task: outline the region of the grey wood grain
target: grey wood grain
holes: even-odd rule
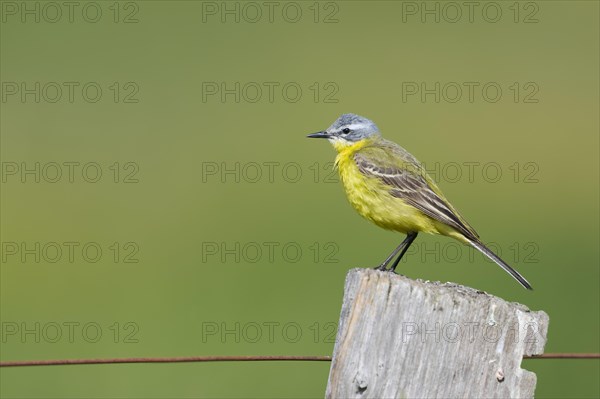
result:
[[[549,319],[544,311],[533,312],[523,305],[509,302],[474,289],[450,283],[416,281],[399,275],[367,269],[353,269],[347,275],[342,309],[325,398],[533,398],[536,382],[536,374],[520,368],[523,355],[543,354]]]

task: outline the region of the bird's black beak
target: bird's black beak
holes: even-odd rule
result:
[[[307,135],[308,138],[330,138],[331,136],[330,134],[325,131],[321,131],[319,132]]]

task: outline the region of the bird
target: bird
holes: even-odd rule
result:
[[[362,216],[382,228],[406,234],[406,237],[375,270],[394,272],[407,250],[420,232],[448,236],[473,247],[506,271],[526,289],[533,290],[531,284],[518,272],[500,258],[483,243],[477,233],[446,198],[420,162],[400,145],[383,138],[377,125],[367,118],[352,113],[343,114],[330,126],[325,130],[310,134],[306,137],[327,139],[337,152],[334,165],[337,170],[349,201],[355,210]],[[394,260],[391,268],[386,268]]]

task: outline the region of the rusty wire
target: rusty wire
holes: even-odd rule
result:
[[[0,362],[0,367],[52,366],[69,365],[115,364],[134,363],[181,363],[204,362],[231,362],[264,361],[332,361],[332,356],[279,356],[206,356],[184,357],[139,357],[125,358],[83,359],[38,360],[14,361],[8,361]],[[524,356],[524,359],[600,359],[600,353],[549,353],[545,354],[530,356]]]

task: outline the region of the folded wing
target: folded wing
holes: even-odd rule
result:
[[[354,160],[360,171],[365,175],[378,178],[388,187],[391,195],[401,199],[433,219],[452,227],[469,239],[476,239],[478,235],[475,231],[460,215],[454,207],[452,207],[418,161],[401,147],[391,143],[394,146],[369,146],[361,149],[354,154]]]

